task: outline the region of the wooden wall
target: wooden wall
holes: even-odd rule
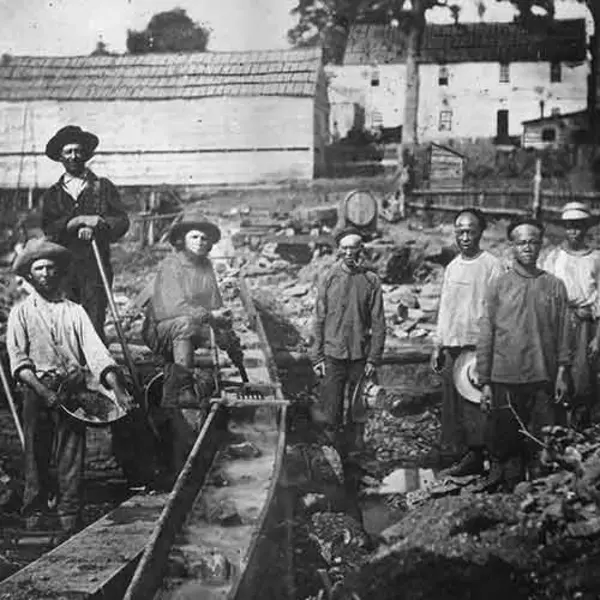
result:
[[[57,129],[67,124],[77,124],[96,133],[100,138],[100,145],[90,167],[102,175],[107,175],[118,185],[185,184],[189,185],[243,183],[292,179],[312,179],[314,170],[315,124],[315,106],[313,98],[273,97],[222,97],[195,100],[84,102],[62,102],[0,103],[0,187],[43,187],[52,183],[61,173],[61,167],[45,157],[44,150],[47,141]]]

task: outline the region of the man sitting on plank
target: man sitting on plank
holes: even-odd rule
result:
[[[76,421],[58,409],[59,396],[58,391],[62,383],[88,370],[97,382],[114,393],[117,401],[126,410],[130,410],[133,403],[123,384],[117,365],[96,332],[90,318],[82,307],[66,298],[61,290],[61,280],[67,271],[72,256],[66,248],[43,239],[35,239],[28,242],[14,263],[13,270],[30,283],[33,290],[27,298],[12,308],[9,315],[7,331],[7,347],[12,375],[23,389],[23,419],[25,439],[25,485],[23,511],[28,529],[38,528],[52,490],[49,470],[51,459],[55,459],[57,465],[58,485],[57,510],[61,527],[66,535],[76,532],[81,523],[83,470],[85,449],[85,424]]]

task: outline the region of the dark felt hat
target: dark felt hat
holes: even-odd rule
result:
[[[99,138],[91,132],[85,131],[78,126],[69,125],[60,129],[49,141],[46,146],[46,155],[51,159],[55,161],[60,161],[62,148],[67,144],[77,143],[81,145],[84,151],[84,157],[87,161],[92,155],[99,143]]]
[[[363,233],[357,228],[353,226],[349,226],[338,230],[334,234],[334,238],[336,245],[339,245],[343,238],[349,235],[356,235],[363,239],[364,239]]]
[[[221,232],[218,226],[206,220],[201,214],[195,213],[189,213],[183,215],[180,219],[171,226],[168,238],[170,243],[174,245],[176,241],[184,237],[186,233],[192,230],[197,230],[206,234],[213,245],[217,243],[221,238]]]
[[[24,277],[29,274],[30,267],[34,261],[44,258],[54,260],[64,271],[68,266],[71,259],[71,253],[67,248],[49,241],[45,238],[38,238],[27,241],[21,253],[18,254],[13,264],[13,271],[18,275]]]

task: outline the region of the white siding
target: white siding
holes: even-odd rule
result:
[[[107,174],[116,184],[149,185],[159,183],[180,184],[241,183],[291,178],[308,179],[313,177],[314,115],[314,100],[310,98],[266,97],[246,97],[242,98],[209,98],[198,100],[86,102],[64,102],[0,103],[0,187],[27,186],[44,187],[55,181],[62,169],[43,155],[46,142],[57,129],[67,124],[77,124],[96,133],[100,138],[99,152],[90,165],[101,174]],[[21,151],[29,154],[22,158]]]
[[[555,107],[563,114],[583,109],[586,105],[588,64],[569,65],[562,63],[562,82],[550,83],[550,62],[528,62],[510,63],[510,83],[500,83],[500,65],[497,61],[447,64],[449,77],[448,86],[438,85],[439,65],[425,64],[420,66],[419,129],[420,141],[443,141],[450,138],[494,137],[496,133],[496,115],[498,110],[509,110],[509,135],[519,136],[522,132],[522,121],[540,117],[540,100],[544,101],[546,115]],[[371,74],[374,68],[367,65],[352,65],[334,68],[336,87],[351,89],[355,96],[363,95],[367,128],[381,117],[384,127],[395,127],[403,123],[404,111],[405,66],[401,64],[376,66],[379,73],[379,86],[371,87]],[[439,131],[439,117],[442,110],[452,110],[452,127],[450,131]],[[336,98],[332,96],[332,120],[338,112]],[[350,119],[346,117],[343,122],[348,123]],[[343,137],[347,131],[339,131]]]

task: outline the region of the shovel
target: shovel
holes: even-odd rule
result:
[[[121,322],[101,256],[99,250],[96,239],[92,238],[91,243],[94,254],[108,301],[111,312],[122,349],[124,358],[131,375],[133,386],[134,396],[140,403],[146,415],[148,422],[150,428],[155,437],[159,437],[158,431],[154,422],[149,413],[144,393],[141,386],[139,377],[128,346],[125,337]]]

